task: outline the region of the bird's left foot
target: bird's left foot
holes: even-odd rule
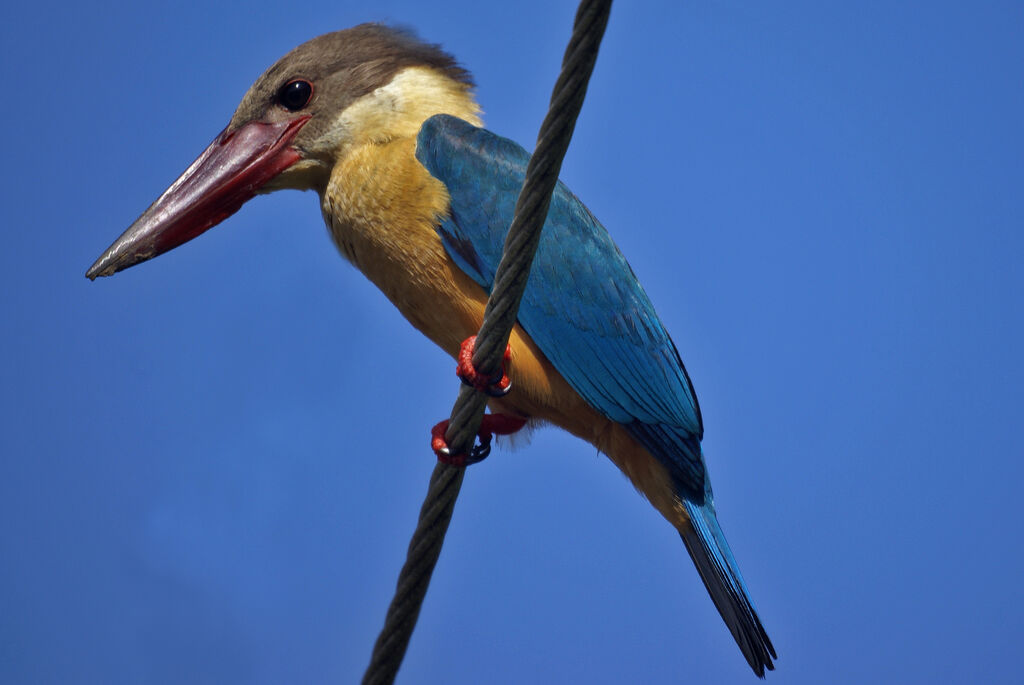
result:
[[[485,414],[482,419],[478,433],[479,444],[473,447],[470,454],[453,454],[446,442],[445,436],[450,420],[445,420],[435,425],[431,431],[432,438],[431,445],[440,462],[453,466],[462,467],[479,462],[486,458],[490,452],[493,434],[506,435],[514,433],[521,429],[525,426],[526,420],[504,414]]]

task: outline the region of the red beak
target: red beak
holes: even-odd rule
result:
[[[299,152],[289,145],[310,116],[277,123],[249,122],[233,132],[223,131],[171,186],[117,239],[86,273],[87,278],[107,276],[168,251],[196,237],[234,213],[265,184],[301,158]]]

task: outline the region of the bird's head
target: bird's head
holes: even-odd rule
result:
[[[450,113],[475,121],[478,109],[470,93],[473,84],[468,73],[437,46],[423,43],[408,33],[377,24],[367,24],[320,36],[294,49],[266,71],[246,93],[227,127],[166,191],[112,244],[86,273],[90,279],[107,276],[175,248],[224,220],[257,194],[287,188],[324,192],[333,167],[353,148],[415,135],[425,118],[438,113]]]

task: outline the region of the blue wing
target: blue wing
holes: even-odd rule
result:
[[[632,270],[604,228],[566,186],[557,184],[517,320],[564,378],[589,404],[611,420],[621,423],[670,471],[679,493],[701,504],[705,499],[706,475],[700,445],[703,431],[698,402],[679,355]],[[445,184],[451,197],[451,212],[438,228],[446,251],[465,273],[490,292],[530,155],[517,144],[451,116],[438,115],[426,120],[418,135],[416,156],[432,175]]]

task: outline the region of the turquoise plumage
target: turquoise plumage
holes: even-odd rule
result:
[[[624,257],[603,227],[561,181],[556,187],[517,319],[564,378],[588,403],[608,418],[629,426],[634,436],[666,466],[688,498],[703,502],[706,470],[699,446],[703,431],[699,407],[688,376],[673,343]],[[451,214],[439,227],[444,246],[457,264],[489,293],[530,155],[515,143],[445,114],[427,119],[419,133],[416,156],[432,174],[446,185],[451,198]]]
[[[692,525],[679,531],[712,598],[755,672],[761,673],[775,655],[718,521],[701,448],[703,425],[697,398],[680,356],[633,271],[604,228],[562,182],[557,183],[518,316],[520,324],[567,382],[598,412],[619,423],[667,469]],[[442,220],[438,229],[445,249],[460,268],[489,293],[530,155],[520,145],[449,115],[435,115],[424,122],[417,139],[416,158],[446,187],[450,196],[450,215]]]

